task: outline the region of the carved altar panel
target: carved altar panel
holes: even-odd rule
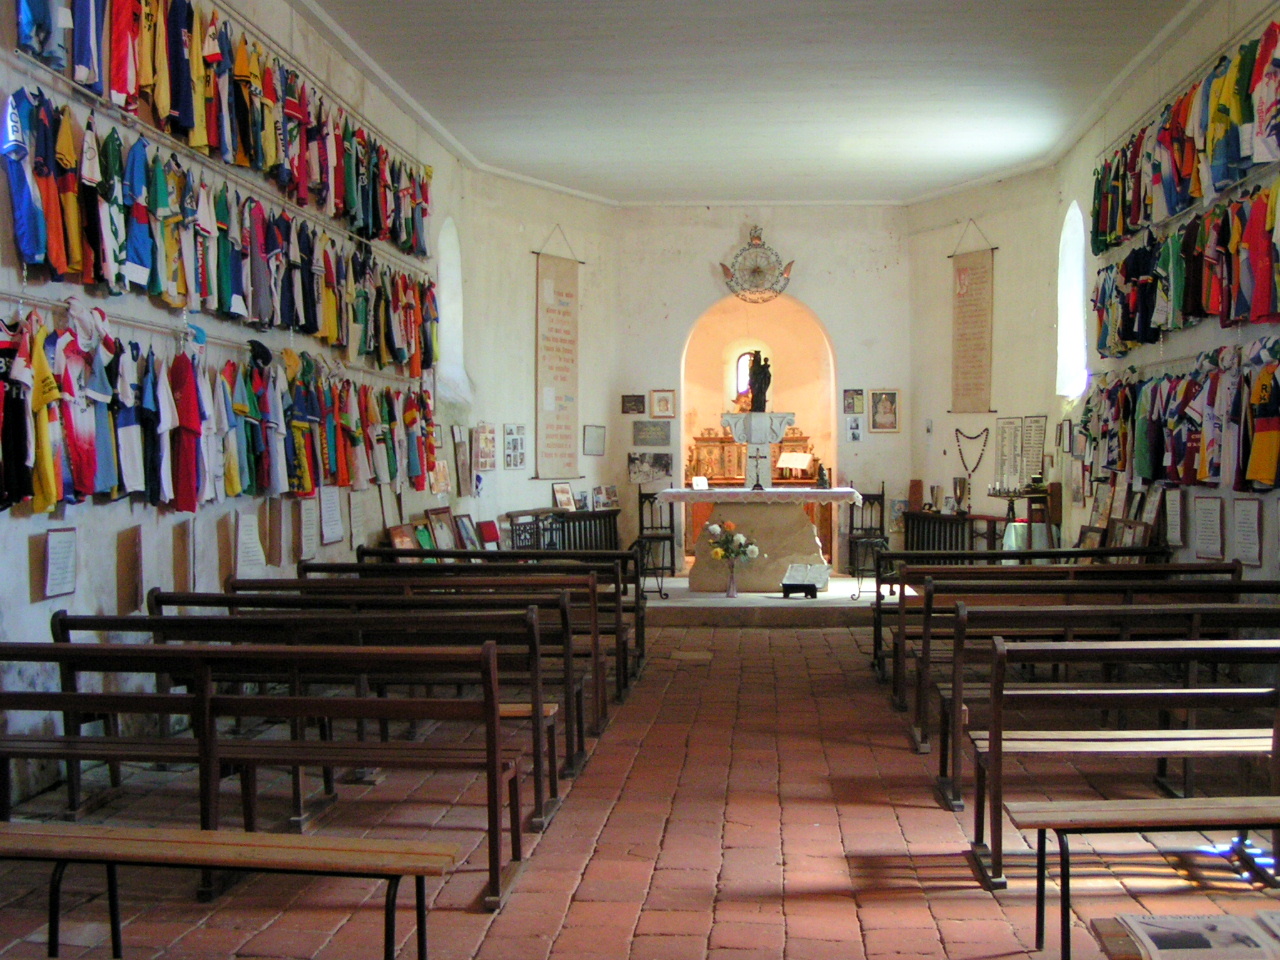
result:
[[[746,466],[747,444],[736,442],[725,427],[723,431],[707,428],[700,437],[695,437],[687,455],[686,472],[688,476],[705,476],[711,481],[742,481],[745,476]],[[772,476],[775,481],[783,479],[776,465],[780,456],[786,452],[813,453],[810,437],[801,433],[800,428],[788,428],[782,442],[771,445]],[[817,472],[812,465],[808,471],[794,471],[787,479],[802,481],[814,480]]]

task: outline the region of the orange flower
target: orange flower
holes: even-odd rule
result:
[[[722,523],[722,526],[725,531],[732,532],[736,529],[736,525],[731,521],[726,521]]]

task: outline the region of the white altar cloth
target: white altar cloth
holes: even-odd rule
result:
[[[821,488],[803,488],[795,487],[767,488],[760,491],[740,488],[723,487],[704,490],[695,490],[684,488],[671,488],[658,492],[657,499],[661,502],[693,503],[698,502],[727,503],[841,503],[850,502],[861,505],[862,497],[856,489],[849,487]]]
[[[791,564],[821,564],[825,562],[815,528],[804,509],[806,503],[861,503],[861,495],[850,486],[824,489],[787,487],[756,490],[737,488],[719,488],[702,491],[679,488],[667,489],[656,494],[659,502],[714,503],[711,522],[732,521],[738,530],[760,546],[761,556],[754,560],[736,562],[737,589],[744,592],[780,592],[782,579]],[[712,559],[707,535],[699,530],[694,563],[689,572],[689,589],[696,592],[722,592],[727,585],[728,566],[725,561]]]

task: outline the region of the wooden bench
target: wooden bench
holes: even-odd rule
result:
[[[564,713],[565,766],[556,771],[554,739],[559,703],[542,701],[542,716],[547,739],[548,770],[564,776],[575,776],[586,760],[584,716],[584,684],[574,665],[568,591],[537,594],[474,595],[416,595],[352,593],[301,594],[288,592],[226,594],[167,592],[154,587],[147,595],[148,613],[156,615],[222,610],[231,612],[332,609],[355,612],[406,611],[416,614],[422,611],[505,611],[523,616],[531,606],[539,611],[539,635],[560,635]],[[544,678],[527,668],[511,671],[500,658],[500,683],[542,683]],[[533,703],[504,701],[500,708],[503,720],[530,719],[534,716]],[[534,829],[540,831],[550,816],[535,804]],[[559,798],[556,776],[550,777],[550,795],[553,802]],[[457,624],[454,620],[435,623],[436,636],[442,627]],[[386,683],[377,685],[380,695],[385,695]],[[442,637],[447,644],[463,638]],[[543,656],[548,648],[538,643]],[[386,740],[385,724],[381,732]]]
[[[60,942],[60,895],[65,869],[71,863],[102,864],[106,869],[112,957],[123,958],[123,951],[117,870],[118,866],[177,867],[365,878],[385,880],[383,959],[396,958],[396,901],[401,879],[411,875],[415,880],[416,940],[419,960],[427,959],[425,876],[439,876],[456,864],[461,851],[455,844],[376,839],[223,832],[165,828],[123,828],[60,823],[36,824],[0,823],[0,859],[46,861],[55,864],[50,880],[48,910],[48,956],[58,957]]]
[[[1059,850],[1061,960],[1071,960],[1070,930],[1071,920],[1070,855],[1068,837],[1075,834],[1192,831],[1224,829],[1236,831],[1231,850],[1252,875],[1270,887],[1278,886],[1274,875],[1257,862],[1246,842],[1249,830],[1280,829],[1280,801],[1274,795],[1253,797],[1167,798],[1088,801],[1036,801],[1005,803],[1005,808],[1015,829],[1037,831],[1035,949],[1044,950],[1047,865],[1046,858],[1046,833],[1051,830],[1055,833]]]
[[[1008,643],[998,636],[993,644],[989,730],[969,732],[975,756],[974,860],[984,885],[992,889],[1004,887],[1002,822],[1006,758],[1015,757],[1187,758],[1233,756],[1270,756],[1280,733],[1280,705],[1274,685],[1197,685],[1193,670],[1198,663],[1262,663],[1273,669],[1280,664],[1280,640],[1169,640],[1037,642]],[[1174,686],[1117,683],[1111,686],[1082,689],[1073,684],[1046,683],[1033,690],[1006,691],[1006,681],[1011,668],[1021,665],[1064,663],[1081,664],[1178,665],[1191,672],[1183,684]],[[1081,709],[1172,711],[1218,709],[1236,711],[1262,710],[1267,714],[1267,727],[1179,729],[1164,726],[1108,729],[1080,729]],[[1005,716],[1016,709],[1020,715],[1028,711],[1056,711],[1072,725],[1069,730],[1040,725],[1009,727]],[[988,812],[991,840],[986,841]]]
[[[964,805],[960,790],[968,699],[966,695],[965,669],[980,660],[972,654],[981,652],[992,637],[1017,638],[1028,641],[1039,638],[1065,648],[1065,637],[1090,635],[1103,644],[1128,641],[1136,637],[1197,641],[1207,637],[1232,637],[1242,630],[1280,631],[1280,606],[1265,604],[1143,604],[1050,606],[1021,609],[1010,607],[970,607],[962,601],[956,604],[950,696],[951,700],[946,725],[949,747],[940,753],[937,793],[945,807],[960,811]],[[971,628],[979,639],[980,650],[970,649],[968,637]],[[1006,692],[1011,696],[1023,696],[1021,688],[1016,685]],[[1030,684],[1027,695],[1033,696],[1036,685]]]
[[[340,571],[324,571],[330,575],[314,577],[315,567],[304,568],[307,576],[281,582],[285,587],[266,580],[247,581],[229,580],[226,587],[230,592],[296,590],[300,592],[351,592],[420,594],[435,593],[502,593],[569,590],[575,635],[586,639],[590,646],[580,652],[590,659],[596,696],[595,732],[600,733],[608,721],[608,699],[605,694],[606,672],[601,638],[612,634],[616,699],[624,700],[629,686],[627,666],[630,659],[631,630],[616,607],[607,622],[600,612],[599,576],[578,566],[565,571],[535,570],[524,564],[517,570],[492,570],[474,565],[424,564],[420,565],[342,564]],[[421,570],[451,569],[450,575],[421,574]],[[298,588],[299,583],[316,584]]]
[[[396,576],[387,567],[395,568],[405,563],[411,564],[415,574],[425,565],[428,577],[468,577],[477,573],[472,567],[481,567],[483,576],[518,576],[595,573],[598,581],[597,603],[603,631],[621,636],[625,631],[627,651],[635,657],[625,664],[626,670],[619,673],[619,698],[625,698],[633,679],[639,675],[645,663],[645,596],[639,590],[638,558],[634,551],[507,551],[439,551],[381,548],[369,548],[360,555],[365,568],[380,568],[384,576]],[[350,575],[350,571],[344,571],[312,561],[305,561],[298,566],[299,577],[320,573]],[[389,562],[371,564],[366,561],[380,558]]]
[[[58,692],[0,691],[0,710],[51,711],[62,714],[64,734],[10,733],[0,737],[0,819],[10,819],[11,760],[29,758],[55,759],[66,762],[69,798],[78,798],[80,762],[111,757],[121,762],[189,762],[198,767],[201,828],[215,829],[219,821],[218,782],[223,765],[242,770],[249,807],[256,802],[256,772],[259,766],[477,770],[485,773],[490,878],[484,905],[497,910],[522,862],[522,821],[517,762],[522,751],[502,746],[496,645],[432,648],[299,644],[158,643],[158,644],[78,643],[11,643],[4,646],[8,661],[51,664],[59,668],[63,688]],[[482,690],[479,699],[408,697],[316,696],[299,693],[307,684],[345,677],[349,686],[361,671],[414,678],[438,669],[468,673]],[[280,635],[295,617],[71,617],[55,613],[55,637],[85,630],[171,636],[186,631],[218,636],[232,619],[250,633],[273,629]],[[400,722],[450,721],[474,724],[485,732],[482,746],[406,741],[358,742],[331,736],[337,721]],[[190,716],[190,736],[174,737],[141,733],[124,737],[83,735],[79,718],[90,714],[161,714]],[[147,694],[82,691],[78,680],[85,673],[168,675],[186,693]],[[237,737],[217,721],[223,719],[278,718],[291,723],[290,739]],[[216,693],[214,679],[272,681],[289,689],[287,694]],[[508,794],[511,862],[502,868],[501,824],[504,785]],[[316,720],[325,739],[305,739],[305,720]],[[368,619],[362,613],[343,620]],[[246,821],[257,822],[250,809]]]
[[[904,579],[904,571],[926,566],[933,568],[940,578],[951,572],[970,578],[1009,575],[991,572],[1019,566],[1028,577],[1050,576],[1057,578],[1063,572],[1053,568],[1142,564],[1167,565],[1170,555],[1167,547],[1112,547],[1087,550],[1065,549],[1009,551],[967,550],[880,550],[875,553],[876,596],[873,605],[873,666],[882,682],[888,678],[884,637],[884,598],[893,596]],[[1034,571],[1048,569],[1047,574]],[[1157,573],[1146,578],[1155,579]]]
[[[1280,581],[1211,580],[1203,577],[1160,580],[1131,580],[1123,576],[1112,578],[1097,576],[1066,581],[1042,580],[942,580],[936,583],[927,576],[919,594],[919,603],[910,603],[904,593],[899,597],[899,615],[893,636],[894,690],[906,687],[906,664],[915,653],[914,716],[911,735],[918,752],[929,753],[931,736],[930,697],[936,688],[945,706],[949,701],[949,683],[934,684],[933,666],[951,662],[955,603],[962,600],[971,607],[1011,606],[1018,608],[1091,604],[1234,603],[1246,597],[1256,600],[1280,597]],[[895,706],[906,709],[905,692],[900,705],[895,699]],[[976,639],[972,627],[968,634],[970,641]],[[1064,639],[1074,639],[1077,634],[1066,633]],[[1034,628],[1034,635],[1043,635],[1041,628]]]
[[[522,564],[574,563],[606,566],[596,568],[602,582],[614,588],[622,599],[623,613],[630,617],[634,631],[637,676],[642,671],[647,658],[646,631],[647,600],[644,585],[646,573],[643,550],[637,547],[625,550],[589,549],[570,549],[552,550],[518,549],[493,551],[445,550],[422,550],[386,547],[360,547],[356,549],[357,562],[376,560],[387,562],[402,562],[414,560],[508,565],[514,562]],[[616,585],[609,576],[613,563],[620,564],[621,581]],[[607,593],[601,597],[602,612],[611,612],[612,598]]]

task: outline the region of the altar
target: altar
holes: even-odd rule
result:
[[[704,490],[668,489],[657,493],[658,502],[712,504],[711,519],[715,523],[734,522],[738,531],[759,545],[761,555],[753,561],[738,562],[736,577],[738,589],[743,592],[780,592],[782,579],[791,564],[822,564],[826,562],[814,526],[805,510],[807,504],[861,503],[861,495],[851,487],[825,488],[770,487],[763,489],[725,488]],[[728,563],[711,558],[708,538],[699,531],[693,565],[689,574],[689,589],[696,592],[723,592],[727,587]]]

